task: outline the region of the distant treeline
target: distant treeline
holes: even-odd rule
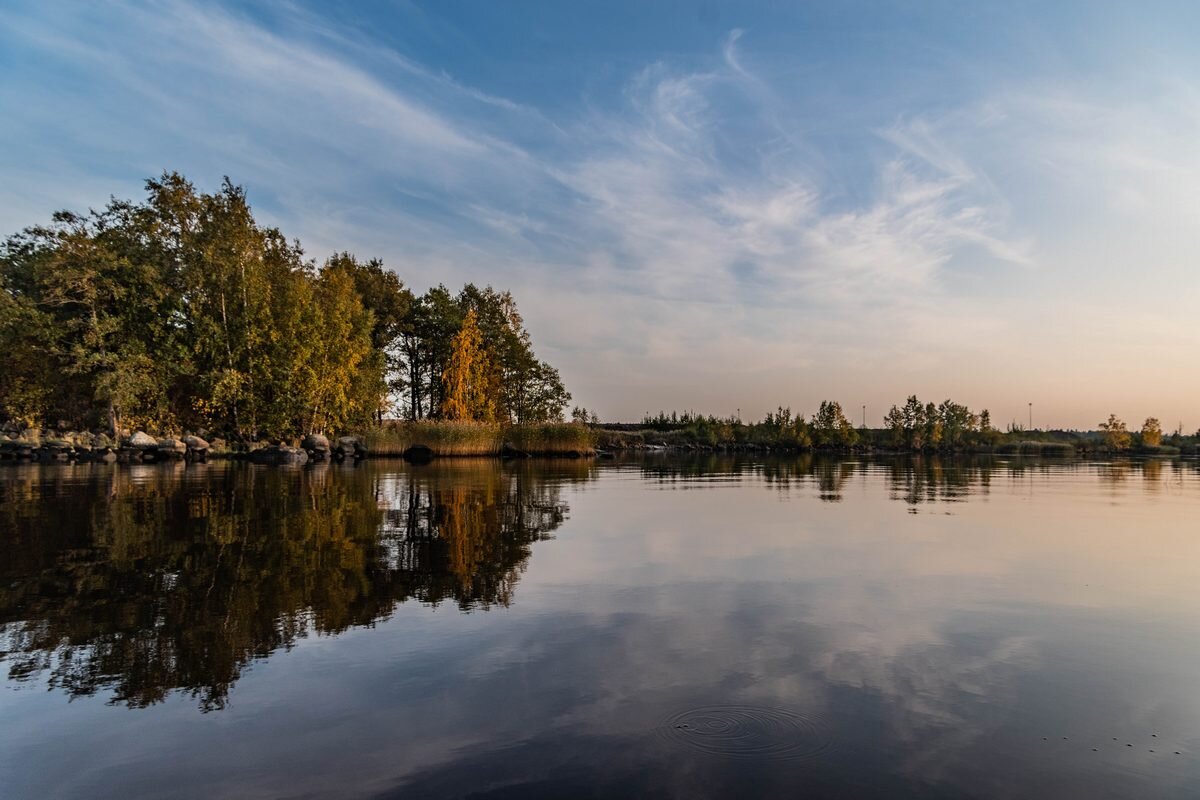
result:
[[[19,425],[171,431],[210,430],[241,437],[283,436],[360,427],[389,414],[410,418],[507,423],[559,421],[570,398],[554,368],[538,359],[510,293],[467,284],[457,295],[440,285],[417,297],[378,260],[362,261],[344,252],[319,265],[305,257],[299,243],[255,221],[243,190],[228,181],[214,194],[204,194],[175,172],[146,182],[147,198],[140,203],[114,199],[100,211],[56,213],[49,225],[28,228],[0,245],[0,422]]]
[[[766,414],[762,421],[746,423],[733,416],[723,418],[686,411],[646,415],[641,422],[641,437],[646,443],[691,444],[703,446],[751,445],[784,449],[834,449],[875,448],[917,451],[990,450],[1035,453],[1064,453],[1078,451],[1168,451],[1172,448],[1194,448],[1200,438],[1200,431],[1190,437],[1183,433],[1181,424],[1171,435],[1165,435],[1158,419],[1147,418],[1139,431],[1131,431],[1115,414],[1099,424],[1096,431],[1030,431],[1012,423],[1004,432],[993,426],[989,410],[976,411],[948,399],[940,403],[924,402],[911,395],[903,405],[893,405],[885,416],[882,427],[854,426],[837,401],[821,401],[817,412],[807,419],[784,406]],[[626,432],[632,426],[618,426]]]

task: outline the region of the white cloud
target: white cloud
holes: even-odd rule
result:
[[[1061,425],[1089,421],[1100,409],[1071,409],[1054,362],[1079,362],[1079,342],[1048,349],[1048,330],[1088,329],[1100,313],[1124,352],[1158,351],[1138,363],[1142,380],[1200,346],[1192,329],[1154,316],[1139,327],[1119,313],[1132,292],[1165,292],[1181,303],[1200,297],[1190,258],[1200,244],[1200,120],[1193,90],[1177,79],[1139,97],[1066,83],[1000,87],[958,108],[858,107],[844,119],[825,119],[817,136],[798,87],[778,82],[771,55],[755,52],[755,35],[733,30],[697,68],[662,59],[629,76],[624,93],[613,102],[539,109],[473,87],[354,33],[296,12],[271,27],[209,5],[178,3],[149,7],[112,5],[60,19],[37,12],[4,14],[5,40],[37,51],[72,79],[7,90],[0,133],[29,142],[26,151],[0,158],[8,180],[0,195],[1,220],[10,230],[43,219],[54,206],[101,204],[109,193],[134,195],[139,177],[178,167],[207,189],[224,173],[246,184],[261,214],[321,257],[339,248],[382,257],[416,287],[470,280],[514,288],[543,355],[558,361],[579,399],[610,417],[636,416],[647,406],[696,405],[710,398],[716,412],[740,405],[754,414],[781,401],[804,407],[829,394],[879,407],[915,390],[999,407],[1032,393],[1055,398]],[[1200,390],[1200,379],[1188,379],[1162,416],[1186,416],[1183,396]],[[1121,387],[1100,368],[1101,394]],[[1017,389],[1010,374],[1028,364]]]

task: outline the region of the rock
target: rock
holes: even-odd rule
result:
[[[86,435],[87,442],[93,449],[104,448],[110,448],[118,444],[104,433],[91,433]]]
[[[365,446],[358,437],[352,436],[344,436],[338,438],[334,452],[338,455],[342,457],[352,456],[356,458],[363,458],[368,454]]]
[[[210,449],[210,445],[206,440],[194,435],[184,436],[182,441],[189,450],[201,452],[206,451]]]
[[[179,459],[184,457],[189,449],[182,441],[169,437],[158,439],[157,446],[154,451],[158,460],[162,460]]]
[[[428,463],[434,459],[434,452],[429,447],[422,445],[416,445],[409,448],[403,453],[403,457],[410,462],[420,464]]]
[[[182,453],[189,447],[181,440],[167,437],[158,439],[157,446],[160,451],[164,450]]]
[[[58,452],[69,451],[73,449],[74,445],[72,442],[66,439],[54,438],[56,439],[48,439],[43,441],[42,446],[46,450]]]
[[[314,451],[327,453],[332,449],[328,438],[320,434],[310,434],[304,438],[301,444],[302,448],[308,451]]]
[[[133,448],[141,450],[156,449],[159,443],[152,437],[142,431],[138,431],[126,438],[122,444],[125,447]]]

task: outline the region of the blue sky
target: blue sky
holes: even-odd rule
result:
[[[299,239],[317,260],[341,249],[382,258],[416,290],[471,280],[514,290],[541,355],[559,366],[576,399],[612,420],[672,407],[755,416],[780,403],[808,413],[825,397],[877,419],[908,393],[990,407],[998,422],[1023,418],[1034,401],[1035,424],[1090,427],[1114,411],[1135,423],[1153,413],[1169,428],[1200,426],[1200,327],[1191,320],[1200,297],[1200,72],[1194,38],[1200,14],[1195,4],[1020,3],[232,3],[8,2],[0,13],[0,230],[11,233],[60,209],[98,206],[110,195],[137,197],[144,178],[174,168],[211,191],[225,174],[246,187],[259,217]]]

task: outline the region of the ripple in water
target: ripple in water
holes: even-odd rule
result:
[[[832,741],[823,724],[816,719],[776,708],[734,705],[700,707],[669,718],[660,729],[667,738],[684,743],[704,752],[718,755],[779,758],[813,758],[828,749]]]

